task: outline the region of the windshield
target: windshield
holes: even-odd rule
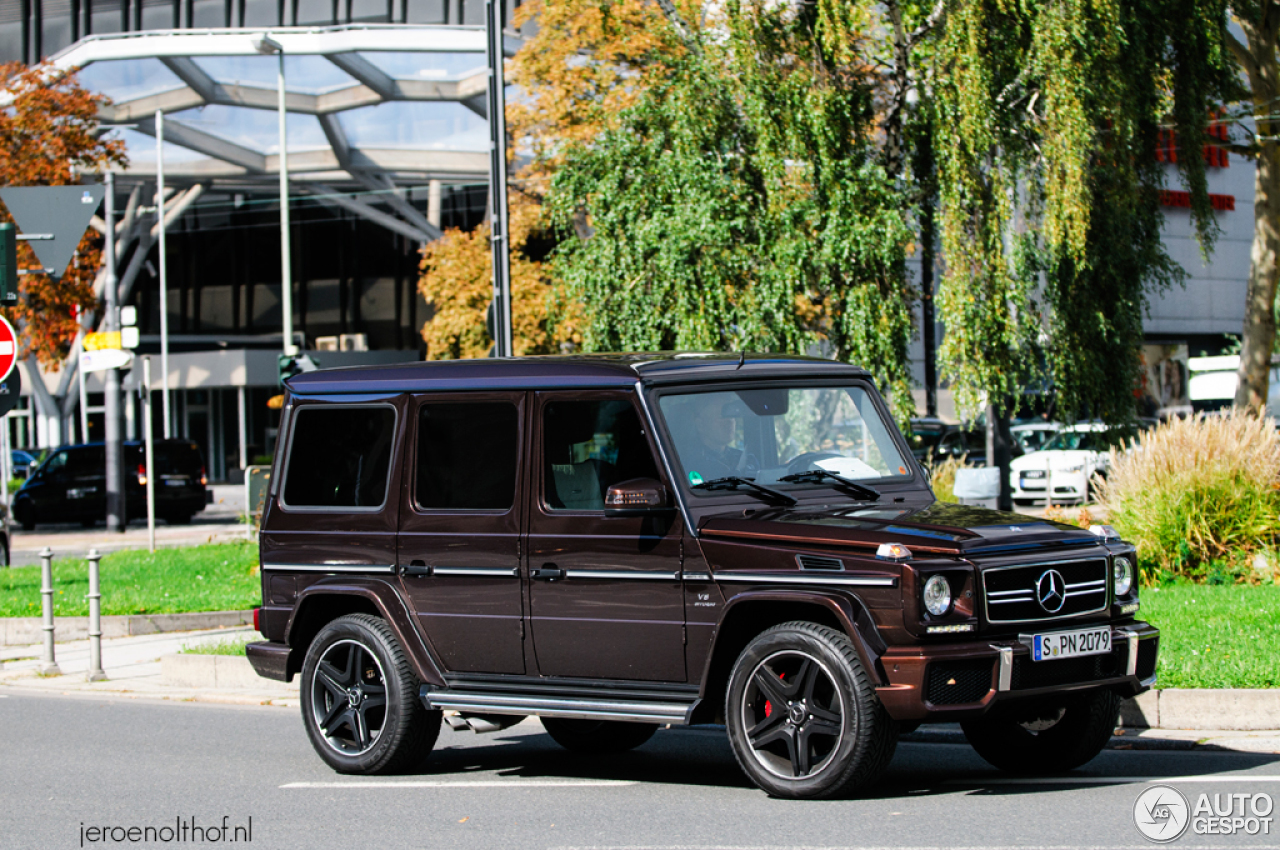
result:
[[[785,482],[783,476],[822,469],[848,479],[869,481],[910,476],[910,471],[891,436],[892,425],[882,418],[869,393],[859,386],[750,389],[693,393],[668,393],[660,397],[659,407],[672,439],[685,487],[730,476],[753,479],[757,484],[807,488],[832,486],[829,481]]]

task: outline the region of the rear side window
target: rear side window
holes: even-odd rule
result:
[[[516,405],[506,402],[471,402],[467,403],[429,403],[422,406],[419,418],[417,456],[416,499],[418,506],[425,509],[508,509],[513,505],[517,470],[518,426]]]
[[[344,407],[340,406],[303,406],[294,414],[293,433],[284,485],[283,502],[290,507],[337,508],[378,508],[385,502],[389,469],[395,431],[395,411],[387,406]]]

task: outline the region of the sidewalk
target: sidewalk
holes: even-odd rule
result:
[[[195,687],[178,683],[191,678],[171,665],[167,678],[160,658],[177,654],[183,647],[257,635],[251,628],[225,628],[220,629],[102,639],[103,665],[108,681],[92,683],[86,681],[89,659],[89,641],[81,640],[56,645],[56,659],[63,675],[45,677],[38,674],[41,645],[0,648],[0,693],[39,692],[67,695],[96,694],[113,697],[265,705],[296,707],[298,703],[298,678],[288,684],[244,675],[229,677],[233,682],[249,682],[249,687],[214,687],[212,676],[205,677],[205,684]],[[1118,730],[1108,747],[1115,750],[1166,750],[1227,751],[1280,754],[1280,730],[1234,731],[1203,729],[1145,729],[1127,728]],[[924,727],[903,737],[905,742],[966,744],[958,724],[939,724]],[[235,664],[240,660],[224,657]]]
[[[122,697],[246,704],[297,706],[297,678],[291,685],[261,678],[250,688],[186,687],[169,682],[163,675],[161,657],[177,654],[185,647],[257,635],[252,628],[229,628],[203,631],[182,632],[102,639],[102,662],[108,681],[90,683],[86,679],[89,666],[89,640],[56,644],[55,657],[63,675],[42,677],[39,673],[41,649],[40,644],[0,648],[0,692],[21,690],[63,694],[98,694]]]

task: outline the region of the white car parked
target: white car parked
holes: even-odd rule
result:
[[[1109,462],[1108,451],[1119,439],[1102,423],[1083,423],[1063,429],[1045,444],[1042,450],[1029,453],[1011,461],[1010,484],[1014,501],[1025,503],[1035,502],[1046,503],[1051,489],[1053,503],[1083,503],[1090,498],[1090,478],[1096,473],[1105,473]]]

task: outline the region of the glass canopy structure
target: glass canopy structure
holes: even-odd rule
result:
[[[61,68],[78,67],[85,87],[111,98],[100,114],[101,122],[126,142],[130,168],[118,177],[123,183],[154,180],[157,172],[156,111],[165,113],[163,158],[166,181],[179,185],[196,183],[224,191],[269,191],[278,179],[277,58],[258,54],[253,43],[265,33],[282,46],[285,60],[289,176],[296,192],[335,200],[349,208],[363,203],[344,194],[377,192],[376,202],[389,202],[405,227],[392,228],[425,241],[440,233],[412,206],[398,199],[396,188],[427,183],[483,183],[488,178],[485,36],[482,26],[349,25],[317,28],[175,30],[88,36],[50,59]],[[508,35],[506,52],[519,48],[520,38]]]

